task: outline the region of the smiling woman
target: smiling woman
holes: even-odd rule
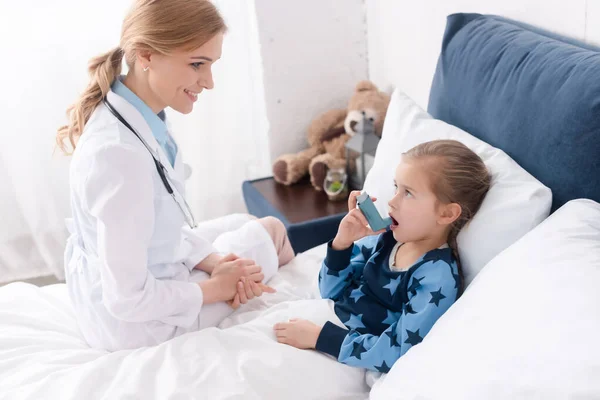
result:
[[[74,150],[77,141],[91,115],[109,91],[114,81],[119,80],[151,109],[153,113],[157,114],[167,107],[186,114],[191,112],[198,93],[205,89],[214,88],[211,69],[212,60],[220,59],[223,35],[226,30],[225,23],[213,4],[207,0],[189,1],[162,1],[138,0],[132,8],[123,23],[121,39],[118,47],[89,61],[89,71],[92,79],[83,94],[67,111],[70,120],[69,124],[60,128],[57,137],[57,144],[66,151],[64,140],[67,139]],[[123,57],[129,68],[128,76],[119,79]],[[192,61],[193,58],[205,59],[205,62]]]
[[[0,31],[3,37],[15,36],[16,40],[0,42],[0,52],[11,55],[11,62],[0,65],[0,103],[7,112],[3,116],[5,145],[0,149],[2,194],[0,198],[0,218],[3,222],[0,232],[0,283],[54,274],[64,279],[63,251],[68,233],[63,219],[71,215],[68,170],[73,157],[64,157],[55,148],[55,128],[71,122],[72,113],[65,118],[64,111],[89,85],[87,63],[91,57],[119,45],[124,16],[134,1],[111,0],[97,1],[57,0],[51,3],[37,3],[34,10],[24,4],[0,2]],[[228,30],[224,36],[222,60],[217,61],[218,55],[195,51],[201,46],[178,49],[166,45],[172,52],[172,58],[187,53],[205,58],[186,58],[181,60],[183,70],[200,75],[210,72],[216,90],[198,92],[202,87],[194,81],[181,82],[178,102],[188,109],[192,102],[184,89],[199,95],[191,112],[185,115],[169,107],[155,121],[168,127],[182,161],[191,166],[192,175],[186,182],[186,196],[195,217],[200,221],[244,210],[240,182],[266,175],[270,169],[269,150],[257,26],[254,3],[241,0],[215,0],[206,4],[214,4],[228,23]],[[199,32],[211,26],[194,24],[192,34],[182,39],[197,40]],[[152,66],[142,75],[155,80],[156,71]],[[30,58],[33,54],[40,60],[55,60],[42,66]],[[136,73],[124,61],[122,75]],[[149,3],[170,6],[170,0],[157,0]],[[66,136],[64,142],[68,150],[73,150]],[[27,76],[26,80],[15,80],[14,76]],[[161,34],[158,41],[167,38]],[[44,94],[43,98],[31,93]]]
[[[137,81],[133,78],[133,74],[128,74],[123,83],[147,99],[147,103],[156,114],[167,107],[186,115],[192,111],[194,102],[198,99],[198,95],[205,89],[211,90],[214,86],[211,67],[220,58],[223,39],[223,34],[219,33],[197,48],[189,51],[183,50],[177,50],[169,54],[153,53],[147,50],[139,52],[140,61],[148,75],[148,85],[139,87],[139,85],[147,80]]]
[[[69,145],[73,150],[70,172],[70,201],[73,217],[67,220],[69,235],[64,255],[66,282],[83,335],[90,346],[110,350],[128,349],[158,344],[177,336],[217,324],[236,308],[253,298],[271,290],[265,283],[274,275],[282,259],[287,262],[293,255],[282,224],[272,220],[231,217],[238,223],[213,240],[199,227],[185,198],[186,169],[183,163],[182,152],[166,123],[166,108],[182,114],[190,114],[201,92],[214,88],[212,67],[221,55],[226,26],[218,9],[209,0],[136,0],[124,20],[119,46],[89,61],[90,82],[81,96],[67,111],[68,123],[59,129],[56,140],[64,151]],[[218,171],[205,164],[204,168],[214,180]],[[123,59],[128,67],[127,75],[120,75]]]

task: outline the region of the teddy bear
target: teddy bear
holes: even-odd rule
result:
[[[326,111],[311,122],[307,130],[308,148],[296,154],[285,154],[277,158],[273,164],[272,172],[276,181],[286,185],[290,185],[297,182],[309,172],[311,183],[316,190],[323,190],[324,181],[329,169],[336,168],[346,168],[346,155],[345,144],[356,132],[363,117],[372,118],[376,136],[381,136],[384,121],[391,96],[379,90],[371,81],[366,80],[358,83],[348,103],[347,109],[334,109]]]

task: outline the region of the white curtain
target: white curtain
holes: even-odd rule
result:
[[[57,127],[65,123],[65,110],[87,84],[87,63],[90,58],[117,46],[123,17],[131,2],[121,0],[65,0],[20,2],[8,0],[0,0],[0,52],[2,59],[0,70],[1,139],[0,144],[0,283],[51,274],[63,277],[63,252],[67,234],[63,220],[70,215],[68,192],[68,158],[55,149],[54,140]],[[188,183],[188,198],[198,221],[244,210],[240,189],[241,181],[268,174],[270,163],[268,156],[267,122],[264,104],[259,46],[253,1],[224,0],[217,2],[231,29],[225,40],[223,58],[215,67],[216,89],[202,94],[193,113],[186,116],[168,113],[181,149],[194,172]]]

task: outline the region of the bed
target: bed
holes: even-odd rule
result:
[[[277,344],[271,326],[283,318],[300,317],[320,322],[326,314],[308,305],[318,297],[317,273],[325,253],[324,244],[300,254],[269,283],[279,292],[259,298],[238,310],[216,328],[188,334],[155,347],[109,353],[89,348],[80,335],[64,284],[39,287],[19,282],[0,288],[0,399],[402,399],[525,399],[600,398],[600,346],[595,338],[600,327],[600,203],[600,53],[594,48],[503,18],[473,14],[449,15],[436,74],[433,79],[428,112],[420,108],[398,89],[394,94],[375,161],[365,186],[381,200],[389,195],[388,167],[402,148],[421,140],[443,136],[465,141],[495,169],[496,189],[482,213],[458,242],[469,268],[469,287],[459,301],[439,320],[423,342],[409,351],[385,376],[342,365],[327,356]]]

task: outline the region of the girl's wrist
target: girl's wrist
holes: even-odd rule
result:
[[[341,239],[337,236],[336,236],[333,241],[332,244],[332,248],[335,250],[344,250],[348,248],[352,245],[353,242],[348,243],[348,242]]]
[[[314,339],[311,344],[312,345],[312,349],[316,349],[316,345],[318,341],[318,337],[319,338],[322,331],[322,326],[315,325],[313,336]]]

